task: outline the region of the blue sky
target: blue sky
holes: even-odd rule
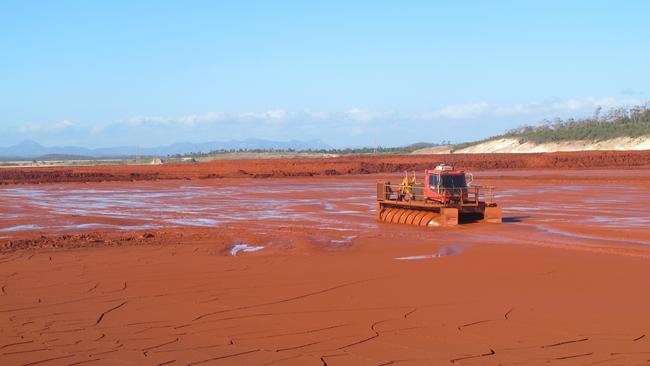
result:
[[[521,124],[538,122],[545,118],[591,115],[595,106],[612,107],[641,103],[650,99],[650,26],[648,1],[527,1],[369,2],[241,1],[6,1],[0,2],[0,145],[10,145],[29,138],[47,145],[75,145],[94,147],[134,144],[152,146],[183,141],[198,142],[247,138],[321,140],[333,146],[397,145],[420,141],[464,141],[493,135]]]

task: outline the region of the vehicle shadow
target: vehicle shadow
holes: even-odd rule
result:
[[[503,223],[517,223],[522,222],[532,217],[530,216],[510,216],[508,217],[503,217],[502,220]]]
[[[459,224],[473,223],[477,223],[483,221],[483,216],[479,214],[474,215],[464,215],[459,218]],[[510,216],[502,218],[502,223],[518,223],[523,222],[532,217],[530,216]]]

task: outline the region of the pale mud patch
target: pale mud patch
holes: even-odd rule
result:
[[[188,219],[183,218],[179,219],[166,220],[166,222],[182,226],[188,226],[209,227],[213,227],[218,225],[222,221],[206,218],[190,218]]]
[[[260,250],[264,249],[264,247],[260,245],[261,246],[253,246],[246,244],[235,244],[237,245],[233,245],[230,249],[230,255],[234,257],[236,257],[238,252],[256,252]]]
[[[357,238],[357,236],[355,235],[351,235],[349,236],[344,236],[339,239],[334,239],[330,240],[330,243],[337,245],[348,245],[352,244],[353,240]]]
[[[591,235],[568,231],[556,228],[546,226],[531,224],[536,230],[541,232],[559,237],[577,239],[581,239],[590,242],[596,241],[597,242],[607,242],[619,244],[623,244],[642,245],[646,246],[650,245],[650,241],[646,240],[638,240],[627,238],[614,238]],[[566,243],[562,240],[556,240],[557,243]],[[576,246],[576,242],[572,242],[568,245]]]
[[[254,252],[259,251],[265,248],[265,246],[254,246],[243,243],[238,243],[233,245],[232,245],[229,250],[230,255],[234,257],[236,257],[239,252]]]
[[[439,248],[436,252],[432,254],[420,255],[397,257],[394,259],[399,260],[417,260],[432,259],[450,256],[459,255],[464,251],[465,247],[464,245],[446,245]]]
[[[19,225],[0,229],[0,232],[15,232],[32,230],[36,230],[43,229],[43,227],[33,224],[30,224],[26,225]]]

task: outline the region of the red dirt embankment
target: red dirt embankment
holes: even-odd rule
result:
[[[196,179],[249,177],[256,178],[299,176],[319,176],[357,174],[390,173],[408,170],[420,171],[438,162],[444,162],[465,169],[495,169],[514,168],[519,169],[542,168],[576,168],[627,167],[650,166],[650,151],[590,151],[529,154],[468,154],[369,156],[350,156],[334,158],[272,159],[242,160],[216,160],[208,163],[190,164],[174,164],[153,166],[143,165],[88,166],[84,167],[10,168],[0,170],[0,185],[5,184],[65,182],[87,182],[174,179]]]

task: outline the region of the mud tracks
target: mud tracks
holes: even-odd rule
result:
[[[212,312],[201,315],[193,319],[193,321],[197,321],[213,315],[242,310],[246,310],[261,307],[280,304],[285,303],[323,294],[343,288],[362,283],[367,282],[373,279],[366,279],[364,280],[354,281],[327,288],[319,291],[311,292],[288,298],[275,301],[252,305],[239,307]]]
[[[213,361],[235,357],[252,353],[258,352],[261,350],[259,349],[255,349],[248,351],[242,352],[220,356],[215,357],[198,361],[189,363],[186,365],[189,366],[203,364]]]
[[[569,344],[575,343],[584,342],[589,340],[589,338],[581,338],[583,339],[572,340],[559,342],[557,343],[546,345],[541,346],[541,348],[547,348],[559,346]]]
[[[409,316],[416,312],[418,309],[419,308],[415,308],[412,310],[407,312],[403,315],[403,319],[406,320],[407,320]]]
[[[321,341],[315,341],[317,342],[313,342],[297,346],[290,347],[277,349],[276,348],[275,352],[281,352],[299,349],[322,343]]]
[[[632,340],[634,341],[635,341],[635,342],[640,340],[644,338],[646,335],[644,334]]]
[[[489,320],[485,320],[477,321],[461,325],[457,327],[458,331],[462,332],[464,328],[480,324],[489,322],[493,322],[495,320],[487,319]]]
[[[490,352],[485,353],[481,354],[468,356],[451,359],[450,362],[453,363],[464,360],[473,359],[491,356],[495,355],[497,353],[492,349],[490,349]]]
[[[391,320],[392,319],[388,319],[384,320],[378,321],[372,324],[370,328],[373,333],[374,331],[374,335],[355,342],[337,348],[337,350],[343,350],[347,348],[367,342],[380,336],[379,332],[376,330],[376,326],[380,324]]]
[[[98,325],[104,318],[107,314],[113,311],[118,309],[127,304],[128,301],[125,301],[101,313],[97,319],[95,325]]]
[[[509,318],[511,313],[513,312],[514,308],[509,309],[504,315],[504,317],[506,320],[510,320],[510,318]]]
[[[178,337],[174,339],[174,340],[166,342],[149,347],[142,349],[143,354],[147,357],[149,351],[155,349],[171,344],[173,344],[179,342],[180,339]]]

